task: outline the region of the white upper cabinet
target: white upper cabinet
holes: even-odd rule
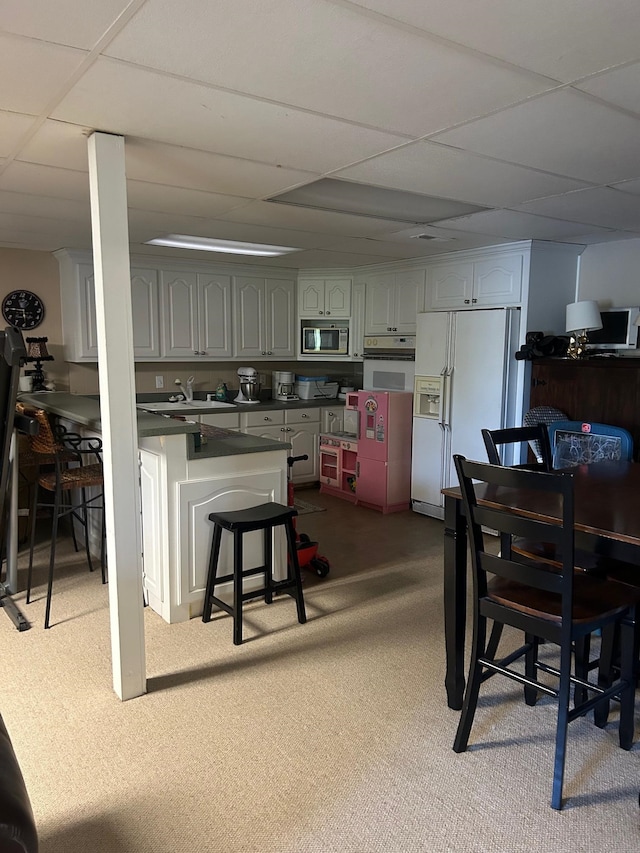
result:
[[[352,360],[357,361],[363,361],[363,350],[365,322],[366,288],[365,281],[356,281],[353,286],[352,299],[352,317],[351,321],[349,349]]]
[[[230,276],[191,272],[162,270],[160,274],[164,322],[164,344],[162,353],[165,358],[180,359],[208,358],[215,359],[232,357],[231,282]]]
[[[295,358],[296,347],[295,332],[295,281],[286,279],[267,279],[249,276],[234,277],[235,357],[240,358],[290,359]]]
[[[351,296],[352,278],[315,278],[313,279],[300,279],[298,283],[298,317],[310,319],[319,317],[334,318],[347,318],[351,316]]]
[[[444,310],[503,306],[519,304],[521,300],[524,263],[524,253],[507,254],[502,253],[472,261],[450,259],[446,263],[434,264],[428,268],[428,278],[429,302],[431,310]]]
[[[59,252],[58,259],[61,269],[61,301],[65,360],[74,362],[96,361],[98,357],[95,281],[92,263],[76,263],[67,252]],[[157,359],[161,354],[160,333],[160,316],[158,292],[158,272],[154,269],[131,267],[131,288],[134,356],[139,359]]]
[[[372,275],[367,277],[366,284],[365,335],[416,334],[416,315],[424,311],[425,289],[425,280],[426,274],[424,269],[412,270]]]

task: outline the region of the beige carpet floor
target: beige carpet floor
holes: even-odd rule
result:
[[[149,694],[122,704],[112,692],[107,589],[74,558],[60,562],[54,592],[52,629],[43,631],[43,571],[38,576],[38,600],[24,609],[34,626],[22,634],[0,613],[3,667],[1,711],[20,759],[38,823],[42,853],[183,853],[411,853],[421,851],[536,852],[640,850],[640,746],[627,753],[618,748],[615,718],[601,732],[587,718],[571,724],[565,790],[568,802],[561,814],[550,809],[555,705],[545,698],[534,708],[525,707],[519,687],[494,680],[485,688],[468,752],[456,756],[451,748],[459,714],[447,708],[443,684],[442,565],[440,523],[405,513],[394,519],[356,513],[361,533],[368,517],[377,558],[360,559],[352,527],[353,559],[329,535],[352,510],[319,498],[329,511],[305,517],[305,527],[332,557],[332,571],[328,578],[304,581],[309,623],[297,625],[293,600],[282,596],[270,607],[255,602],[245,608],[246,644],[234,648],[228,616],[169,626],[150,610],[144,611]],[[407,556],[399,530],[424,533],[424,553]],[[394,535],[399,558],[388,559]]]

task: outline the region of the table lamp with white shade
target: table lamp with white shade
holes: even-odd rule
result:
[[[568,357],[577,359],[586,356],[586,345],[588,341],[588,332],[594,330],[603,328],[598,303],[592,300],[584,300],[568,304],[566,308],[566,330],[570,335],[570,340],[567,352]]]

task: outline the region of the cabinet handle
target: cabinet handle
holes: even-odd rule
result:
[[[333,417],[334,416],[334,412],[330,411],[329,410],[328,415],[329,417]]]
[[[323,311],[320,311],[318,312],[320,316],[321,315],[323,314]]]
[[[270,417],[266,416],[263,417],[264,421],[270,421],[271,419]]]
[[[465,299],[464,302],[464,304],[470,304],[470,300],[469,299]]]
[[[329,315],[332,313],[329,311],[324,312],[327,314],[325,315]]]
[[[273,355],[273,352],[272,351],[268,351],[267,355],[268,354],[269,355]]]
[[[537,379],[533,378],[531,383],[533,387],[541,386],[545,386],[547,384],[545,380],[541,379]]]
[[[199,354],[197,350],[195,352],[194,350],[194,355],[198,356],[197,355]]]
[[[284,431],[282,432],[286,431],[286,428],[282,427],[281,426],[280,431]]]
[[[477,298],[473,298],[472,301],[473,303],[477,303],[478,299],[477,301]]]
[[[302,419],[308,418],[308,415],[303,413],[301,416]]]

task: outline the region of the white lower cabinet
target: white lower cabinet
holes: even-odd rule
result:
[[[258,436],[291,443],[290,456],[307,455],[309,459],[295,463],[292,470],[292,481],[297,484],[318,481],[318,454],[320,427],[320,408],[309,408],[307,409],[277,410],[266,412],[249,412],[240,414],[241,431]]]
[[[321,409],[321,434],[342,432],[344,425],[344,406],[336,407],[329,407]]]
[[[240,414],[236,412],[225,412],[227,413],[209,414],[205,414],[198,416],[198,419],[201,424],[219,427],[239,431],[240,429]]]
[[[207,516],[213,512],[245,509],[266,502],[286,503],[286,453],[277,450],[188,460],[186,453],[186,435],[164,435],[139,439],[144,587],[150,607],[168,622],[185,621],[202,613],[213,527]],[[256,532],[244,536],[245,568],[263,564],[262,533]],[[286,554],[283,530],[274,530],[274,575],[278,578],[286,577]],[[230,533],[223,531],[218,574],[231,573],[233,552]],[[262,576],[245,579],[245,592],[262,585]],[[223,599],[231,600],[231,584],[222,584],[215,590]]]

